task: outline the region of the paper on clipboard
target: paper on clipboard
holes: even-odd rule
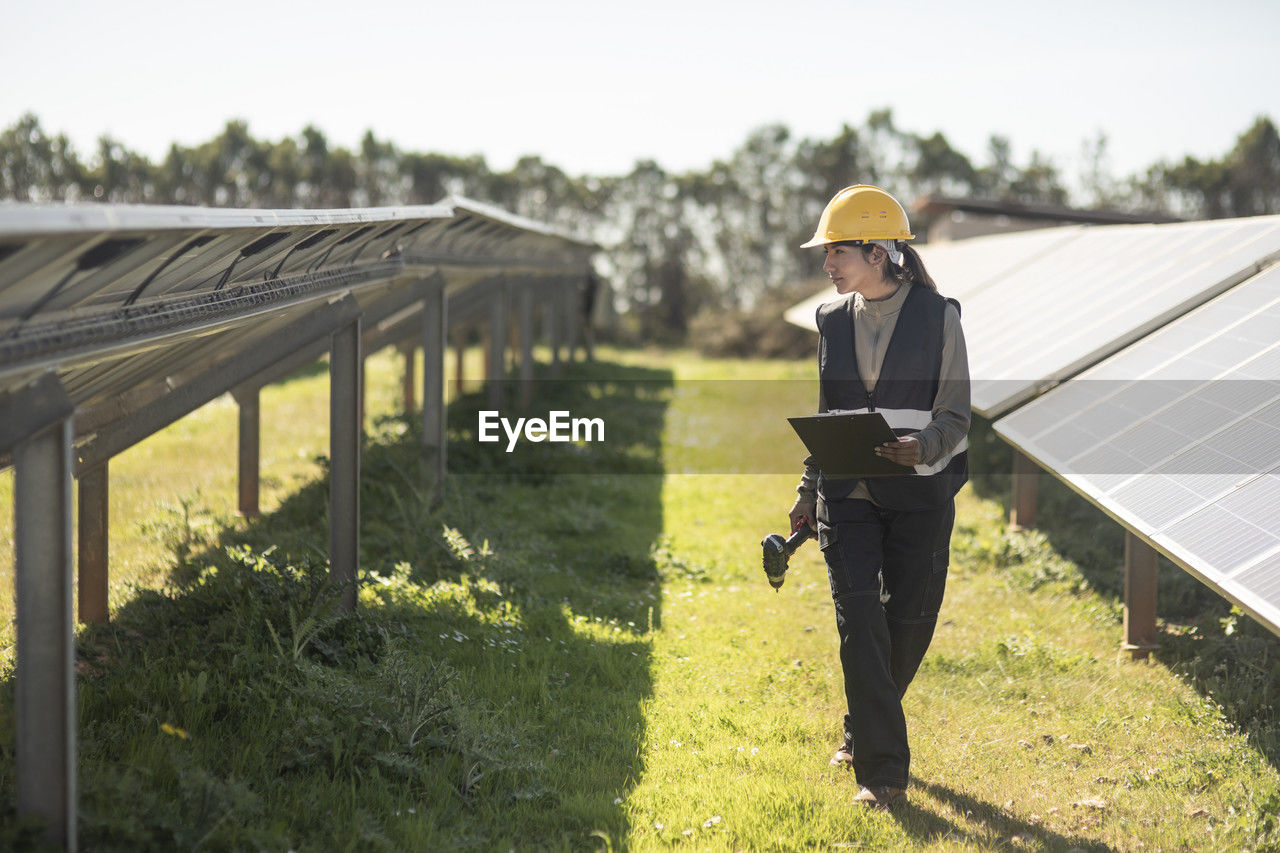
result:
[[[837,479],[909,475],[915,472],[912,467],[901,465],[876,455],[873,451],[877,446],[897,440],[895,435],[880,412],[860,413],[832,412],[812,416],[787,418],[790,424],[810,452],[814,462],[827,479]]]

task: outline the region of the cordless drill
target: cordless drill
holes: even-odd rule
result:
[[[806,541],[817,534],[809,523],[808,516],[801,516],[796,525],[796,529],[789,538],[785,539],[779,534],[769,534],[761,543],[763,551],[763,567],[768,581],[776,592],[784,583],[790,556]]]

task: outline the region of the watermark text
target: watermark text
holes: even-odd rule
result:
[[[551,410],[545,418],[518,418],[513,422],[494,410],[481,410],[478,414],[478,441],[483,442],[497,442],[502,439],[498,432],[499,426],[507,439],[506,453],[512,452],[521,437],[530,442],[595,442],[604,440],[604,422],[602,418],[575,418],[566,410]]]

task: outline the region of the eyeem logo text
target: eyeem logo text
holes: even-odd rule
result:
[[[544,441],[559,442],[604,441],[604,422],[602,418],[573,418],[568,411],[554,410],[549,412],[546,420],[539,418],[518,418],[514,423],[492,410],[481,410],[478,419],[478,441],[483,442],[497,442],[501,440],[497,430],[500,425],[508,440],[506,452],[511,453],[522,435],[525,440],[537,443]]]

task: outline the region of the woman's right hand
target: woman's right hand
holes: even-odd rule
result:
[[[789,519],[790,525],[788,529],[789,533],[797,530],[802,523],[816,529],[816,502],[798,499],[789,512]]]

